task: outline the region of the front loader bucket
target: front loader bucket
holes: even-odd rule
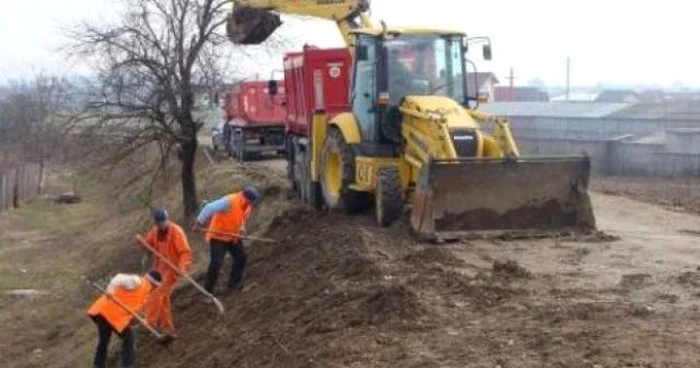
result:
[[[235,44],[244,45],[259,45],[269,38],[272,34],[282,23],[279,15],[269,11],[243,6],[235,6],[233,12],[228,15],[226,29],[229,40]]]
[[[510,159],[471,158],[465,159],[432,161],[424,167],[416,187],[412,209],[411,224],[414,231],[425,237],[434,238],[458,236],[468,233],[490,233],[501,231],[549,232],[563,230],[595,230],[595,220],[587,190],[590,172],[590,160],[586,157],[537,157]]]

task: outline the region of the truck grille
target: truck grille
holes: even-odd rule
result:
[[[474,157],[477,155],[478,143],[478,138],[474,131],[452,131],[450,134],[458,157]]]

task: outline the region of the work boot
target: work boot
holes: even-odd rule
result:
[[[169,348],[174,341],[175,341],[177,337],[173,334],[165,334],[160,338],[159,343],[163,346],[169,349]]]
[[[163,335],[168,337],[174,340],[175,339],[178,337],[176,332],[174,331],[176,330],[164,330],[163,333]]]
[[[240,282],[238,284],[232,285],[227,286],[226,291],[225,289],[224,295],[226,296],[230,295],[235,292],[240,291],[243,289],[243,284],[244,283]]]

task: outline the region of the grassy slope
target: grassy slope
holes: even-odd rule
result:
[[[0,353],[4,367],[69,367],[84,366],[93,352],[95,341],[93,326],[86,318],[84,310],[95,296],[94,291],[85,285],[81,278],[84,274],[93,279],[103,279],[117,272],[141,272],[141,255],[133,244],[133,234],[145,232],[149,226],[149,211],[141,200],[134,199],[144,197],[147,183],[143,180],[130,181],[126,186],[112,176],[99,180],[82,175],[74,175],[70,169],[52,174],[47,191],[51,196],[69,189],[76,189],[83,195],[83,202],[75,205],[56,205],[47,197],[36,200],[20,210],[0,214],[0,326]],[[203,165],[198,174],[201,199],[213,199],[252,181],[262,185],[266,193],[273,197],[281,195],[281,183],[238,165],[230,164],[209,168],[204,157],[199,157],[197,161]],[[161,195],[155,203],[166,206],[179,223],[181,210],[179,185],[159,186]],[[206,249],[199,235],[190,235],[190,240],[195,251],[195,270],[206,266]],[[26,288],[46,290],[50,295],[31,298],[6,295],[9,290]],[[273,216],[279,203],[271,203],[261,207],[259,219]],[[131,167],[125,167],[114,175],[125,177],[136,170]],[[265,226],[265,222],[257,219],[252,228]]]

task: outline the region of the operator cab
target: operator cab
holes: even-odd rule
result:
[[[459,32],[415,29],[405,30],[390,30],[363,29],[352,31],[355,35],[355,63],[351,99],[352,110],[360,126],[363,142],[400,141],[400,131],[401,115],[399,108],[404,98],[408,96],[440,96],[449,98],[466,107],[471,99],[467,94],[466,65],[466,36]],[[490,44],[483,47],[483,59],[490,60],[491,53]]]

